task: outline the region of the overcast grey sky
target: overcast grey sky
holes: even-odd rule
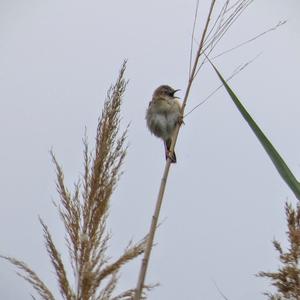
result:
[[[0,150],[1,169],[0,252],[26,261],[54,289],[56,284],[43,244],[41,227],[38,222],[38,215],[43,216],[60,248],[65,250],[62,229],[51,201],[56,198],[53,166],[48,152],[52,147],[64,168],[66,180],[70,185],[78,178],[82,167],[82,137],[86,126],[92,144],[100,110],[108,87],[115,79],[123,59],[128,58],[127,77],[130,81],[125,98],[122,112],[124,124],[131,122],[128,140],[130,145],[123,176],[113,199],[109,226],[113,234],[110,252],[116,256],[124,249],[129,239],[140,239],[148,230],[164,165],[163,144],[147,131],[144,118],[145,111],[154,89],[161,84],[169,84],[175,88],[185,89],[187,81],[189,49],[195,1],[172,0],[158,1],[98,1],[60,0],[43,1],[0,0],[0,138],[2,146]],[[276,270],[278,263],[271,242],[274,237],[284,242],[285,222],[283,207],[286,200],[296,203],[294,196],[281,179],[262,148],[233,105],[225,92],[221,91],[188,117],[178,139],[177,150],[178,164],[172,167],[161,215],[164,224],[159,228],[149,270],[148,283],[160,282],[161,286],[150,293],[149,299],[195,300],[222,299],[214,285],[214,280],[229,300],[242,300],[264,299],[262,292],[269,288],[269,283],[253,275],[262,270]],[[223,51],[258,34],[288,18],[286,25],[262,38],[215,61],[221,72],[227,77],[240,64],[263,52],[258,59],[232,81],[231,85],[256,120],[283,156],[296,176],[300,177],[299,105],[300,27],[300,5],[298,0],[257,0],[228,33],[218,50]],[[30,299],[31,287],[15,275],[13,267],[3,261],[0,270],[0,298],[8,300]],[[208,66],[197,78],[187,107],[187,111],[209,94],[220,82]],[[135,287],[140,264],[139,260],[123,271],[119,288]],[[200,1],[199,16],[201,22],[206,15],[210,1]]]

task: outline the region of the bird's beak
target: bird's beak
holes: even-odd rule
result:
[[[180,89],[176,89],[175,91],[174,89],[172,96],[175,98],[180,98],[174,95],[176,92],[180,91]]]

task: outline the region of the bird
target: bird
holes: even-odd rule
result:
[[[177,124],[181,125],[183,123],[183,119],[181,111],[181,103],[176,99],[180,99],[174,94],[180,89],[174,89],[168,85],[160,85],[154,92],[152,98],[146,111],[146,118],[147,126],[151,133],[157,137],[162,139],[164,143],[166,160],[170,157],[171,163],[176,163],[177,160],[176,155],[174,150],[171,154],[170,148],[172,143],[172,138]]]

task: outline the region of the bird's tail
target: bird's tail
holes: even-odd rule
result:
[[[175,151],[171,152],[170,149],[172,141],[173,140],[169,139],[165,141],[164,140],[165,151],[166,161],[169,157],[171,161],[171,163],[176,163],[177,161]]]

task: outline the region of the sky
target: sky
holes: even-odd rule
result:
[[[121,253],[130,239],[138,240],[144,236],[149,227],[165,162],[162,142],[148,132],[145,122],[145,112],[154,89],[162,83],[183,90],[177,94],[182,97],[187,84],[190,47],[195,1],[172,0],[158,1],[96,1],[62,0],[43,1],[0,0],[0,138],[1,142],[0,155],[1,206],[0,215],[0,253],[18,258],[27,262],[53,290],[57,290],[53,272],[44,247],[38,216],[42,217],[47,224],[64,258],[68,258],[62,228],[52,201],[57,199],[54,168],[49,153],[52,148],[64,169],[67,184],[71,187],[82,171],[82,138],[86,129],[92,146],[99,117],[107,90],[117,76],[123,60],[128,59],[126,75],[129,81],[123,104],[122,117],[123,126],[131,122],[128,136],[129,150],[123,169],[124,173],[112,200],[109,228],[113,235],[109,251],[114,258]],[[296,205],[295,197],[282,180],[259,143],[223,89],[187,117],[180,132],[176,148],[178,164],[172,165],[160,218],[162,224],[158,230],[146,282],[161,284],[149,294],[149,300],[158,299],[222,299],[215,285],[230,299],[257,300],[265,299],[263,292],[271,289],[269,282],[254,275],[261,271],[275,271],[279,264],[271,242],[275,237],[286,246],[284,204],[286,200]],[[298,136],[300,105],[299,76],[300,56],[300,5],[298,0],[256,0],[239,19],[216,49],[216,53],[229,49],[276,25],[279,21],[288,20],[287,24],[255,41],[215,60],[216,65],[226,78],[236,67],[260,55],[257,59],[231,81],[230,85],[280,153],[296,176],[300,178],[300,142]],[[16,276],[14,267],[2,260],[0,271],[0,297],[7,300],[30,299],[31,287]],[[219,85],[219,80],[207,64],[195,80],[186,110],[190,110]],[[122,270],[119,289],[135,287],[141,259]],[[198,37],[210,3],[200,0],[197,31]]]

